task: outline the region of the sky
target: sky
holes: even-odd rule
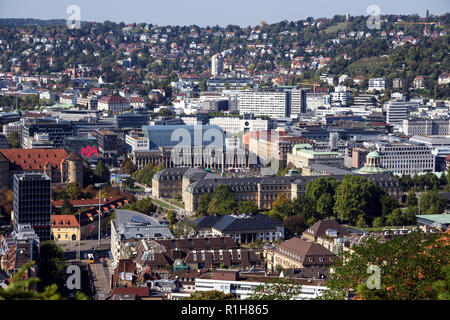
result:
[[[259,24],[262,20],[268,23],[273,23],[285,20],[295,21],[312,17],[316,18],[325,17],[332,17],[337,14],[342,15],[349,13],[354,16],[359,15],[368,15],[367,8],[371,5],[379,6],[381,14],[418,14],[424,17],[427,9],[432,14],[439,15],[450,12],[450,0],[429,0],[425,1],[409,0],[320,0],[230,0],[121,0],[38,0],[0,0],[0,18],[67,19],[70,15],[66,9],[71,5],[78,5],[80,9],[81,21],[90,21],[103,22],[107,20],[117,22],[134,23],[146,23],[158,25],[191,25],[195,24],[202,27],[215,25],[226,26],[230,24],[244,26],[253,26]]]

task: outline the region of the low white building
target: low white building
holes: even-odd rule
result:
[[[7,138],[12,132],[16,132],[20,134],[18,135],[21,136],[22,127],[22,123],[21,121],[17,121],[15,122],[11,122],[7,124],[3,125],[3,133]]]
[[[130,96],[129,100],[131,107],[136,108],[145,108],[145,102],[143,97],[137,96]]]
[[[330,94],[331,96],[331,102],[334,103],[339,102],[343,105],[346,105],[347,103],[350,99],[350,92],[348,92],[346,86],[336,86],[334,90],[335,91]]]
[[[145,151],[149,150],[150,142],[148,138],[143,136],[144,135],[132,134],[128,134],[130,135],[126,135],[125,141],[128,146],[130,147],[132,152],[135,151]]]
[[[386,86],[386,79],[382,78],[371,78],[369,81],[368,90],[374,90],[381,91],[385,90]]]
[[[272,279],[277,279],[277,277],[270,277],[259,275],[252,276],[251,274],[240,273],[229,270],[217,270],[211,274],[206,274],[196,278],[195,281],[195,291],[207,291],[216,290],[228,294],[233,294],[237,299],[244,300],[250,298],[256,288],[263,285],[269,285],[266,283]],[[322,295],[327,288],[323,280],[291,279],[297,282],[301,287],[301,293],[297,296],[292,299],[294,300],[308,300],[316,298]],[[171,295],[177,297],[174,293]]]
[[[269,130],[269,125],[270,121],[266,119],[244,119],[237,117],[214,117],[209,120],[209,125],[216,125],[220,127],[224,132],[231,134],[241,133],[245,133],[253,131],[265,131]]]

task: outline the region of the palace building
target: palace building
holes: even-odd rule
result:
[[[12,182],[12,178],[14,174],[29,173],[43,173],[50,177],[52,184],[60,184],[72,182],[76,182],[83,185],[84,170],[89,166],[77,153],[73,152],[69,154],[63,149],[0,149],[0,187],[10,187]]]

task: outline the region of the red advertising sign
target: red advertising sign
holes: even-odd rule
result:
[[[86,148],[81,148],[81,156],[86,156],[87,160],[88,159],[92,156],[98,156],[98,149],[94,146],[86,146]]]

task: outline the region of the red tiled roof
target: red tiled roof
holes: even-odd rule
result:
[[[102,102],[111,103],[116,102],[114,103],[120,102],[125,103],[129,101],[125,98],[121,96],[104,96],[106,97],[102,97],[98,102]]]
[[[144,101],[143,97],[130,97],[129,100],[131,102],[144,102]]]
[[[79,224],[74,215],[51,215],[51,226],[54,227],[68,227],[75,228],[79,227]]]
[[[139,297],[149,297],[150,294],[149,287],[118,287],[114,288],[109,297],[112,297],[117,294],[126,295],[133,295],[133,294]]]
[[[79,206],[84,206],[88,207],[97,205],[98,207],[99,199],[81,199],[79,200],[69,200],[70,202],[74,207]],[[57,208],[62,206],[63,200],[52,200],[52,204]],[[112,201],[116,201],[122,199],[120,198],[116,199],[110,199],[106,201],[103,199],[101,199],[101,204],[105,204]]]
[[[15,170],[43,170],[46,165],[51,165],[52,168],[56,169],[60,169],[61,164],[68,156],[67,152],[63,149],[0,149],[0,153],[8,160],[13,167],[10,169]]]

